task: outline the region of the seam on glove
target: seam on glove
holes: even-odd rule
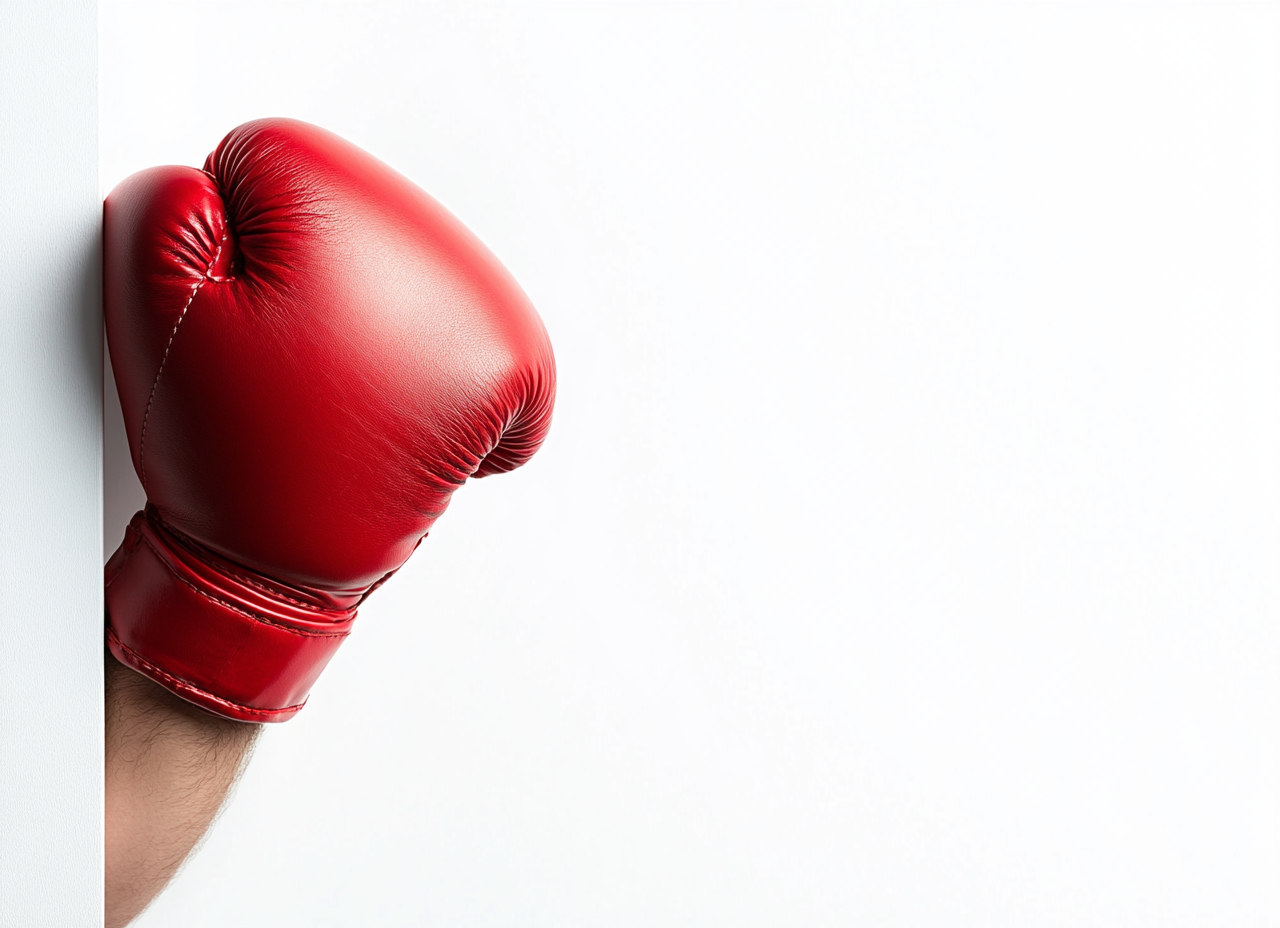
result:
[[[296,705],[275,709],[264,710],[246,706],[217,696],[188,681],[170,674],[144,658],[137,652],[122,642],[109,626],[107,632],[110,640],[151,674],[178,689],[197,694],[204,699],[235,710],[240,713],[264,717],[275,716],[288,712],[297,712],[305,705],[305,701]]]
[[[296,599],[236,571],[220,567],[220,571],[249,586],[253,587],[274,598],[281,599],[290,603],[299,608],[322,614],[333,611],[317,605]]]
[[[173,342],[178,330],[197,294],[204,284],[212,278],[212,272],[217,263],[228,236],[230,229],[228,225],[216,250],[213,258],[203,277],[193,287],[191,293],[174,326],[168,341],[148,398],[141,429],[139,448],[139,466],[141,482],[145,491],[147,486],[145,467],[145,435],[151,407]]]
[[[266,616],[249,611],[231,602],[209,594],[176,572],[162,553],[150,539],[143,535],[143,540],[153,551],[162,565],[170,572],[173,577],[203,598],[257,622],[271,626],[302,637],[325,637],[344,638],[351,634],[349,630],[338,632],[325,632],[296,628]]]

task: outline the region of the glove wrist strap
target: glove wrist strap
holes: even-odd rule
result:
[[[330,609],[285,594],[267,578],[256,578],[243,568],[222,565],[215,555],[200,556],[165,526],[154,509],[134,515],[121,545],[106,565],[107,643],[114,657],[182,698],[214,714],[239,721],[274,722],[287,720],[302,707],[315,680],[349,633],[357,609]]]

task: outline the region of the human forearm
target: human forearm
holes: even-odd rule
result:
[[[106,859],[105,888],[106,928],[128,925],[163,889],[205,833],[247,761],[261,725],[224,720],[201,711],[106,655],[106,710]]]

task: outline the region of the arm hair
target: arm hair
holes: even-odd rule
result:
[[[122,928],[136,918],[174,877],[205,836],[249,760],[262,725],[218,718],[184,701],[105,654],[106,813],[105,928]]]

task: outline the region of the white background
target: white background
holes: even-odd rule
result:
[[[100,273],[101,205],[98,196],[98,40],[96,0],[60,0],[54,3],[0,2],[0,591],[0,925],[4,928],[76,928],[103,924],[103,590],[99,540],[103,531]]]
[[[527,469],[466,487],[407,568],[374,597],[298,719],[268,731],[236,799],[199,856],[140,924],[144,926],[823,926],[1274,925],[1280,922],[1280,59],[1276,5],[867,7],[327,5],[104,5],[102,28],[102,189],[152,163],[197,163],[238,122],[273,113],[315,121],[361,144],[427,188],[493,247],[541,309],[557,350],[561,391],[550,441]],[[139,500],[120,432],[108,431],[107,552]]]

